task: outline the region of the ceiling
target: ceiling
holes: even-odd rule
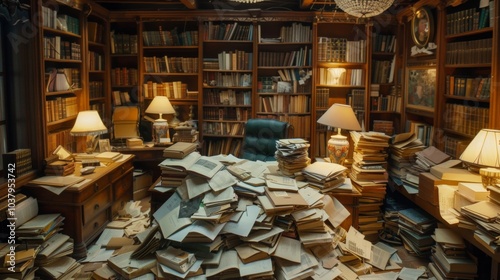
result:
[[[334,0],[266,0],[262,2],[254,4],[244,3],[240,3],[229,0],[93,0],[105,8],[111,11],[177,11],[200,10],[240,10],[255,9],[281,11],[333,11],[337,10]],[[400,10],[418,1],[416,0],[395,0],[393,6],[394,10]]]

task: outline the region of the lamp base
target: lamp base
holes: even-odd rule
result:
[[[154,121],[153,126],[153,140],[155,144],[170,142],[169,127],[167,120],[163,119],[158,119]]]
[[[348,154],[349,148],[349,142],[347,139],[347,137],[339,134],[335,134],[337,135],[332,135],[327,144],[327,149],[329,153],[329,157],[331,162],[343,165],[346,158]]]

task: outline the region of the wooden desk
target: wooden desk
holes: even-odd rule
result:
[[[75,245],[73,257],[78,258],[86,257],[87,252],[86,247],[103,231],[105,227],[125,204],[132,199],[133,173],[133,155],[123,155],[127,157],[120,162],[111,163],[108,166],[96,168],[95,172],[88,175],[83,175],[89,180],[79,187],[69,187],[58,195],[51,192],[37,185],[27,183],[23,188],[23,192],[27,195],[37,197],[40,213],[61,213],[65,218],[63,232],[74,239]],[[81,163],[76,163],[75,175],[80,175]]]
[[[134,168],[139,169],[147,170],[151,171],[152,176],[152,180],[155,181],[161,175],[161,171],[158,165],[160,163],[165,159],[163,156],[163,151],[166,147],[142,147],[136,148],[118,147],[113,150],[125,154],[134,154]]]

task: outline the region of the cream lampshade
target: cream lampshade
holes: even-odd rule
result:
[[[153,126],[153,137],[155,144],[165,143],[166,142],[170,142],[169,127],[167,120],[162,117],[163,114],[174,114],[175,111],[169,100],[166,96],[156,96],[147,108],[145,112],[153,114],[159,114],[159,118],[154,121]]]
[[[341,164],[343,164],[349,152],[349,142],[346,136],[341,134],[341,129],[361,131],[360,125],[351,106],[344,104],[335,103],[318,119],[318,123],[337,128],[338,130],[338,134],[332,135],[330,140],[328,141],[327,148],[331,162]]]
[[[500,170],[498,169],[500,166],[500,130],[486,129],[482,129],[477,134],[461,155],[460,159],[468,166],[470,170],[481,174],[484,187],[495,185],[500,178]]]
[[[73,136],[87,136],[87,146],[86,153],[92,153],[94,149],[95,145],[94,144],[96,139],[98,135],[104,134],[108,131],[106,127],[103,123],[100,117],[98,112],[94,110],[90,110],[86,111],[80,111],[77,116],[77,118],[73,127],[69,133]]]

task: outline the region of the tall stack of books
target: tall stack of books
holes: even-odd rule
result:
[[[358,201],[359,217],[358,219],[359,231],[365,235],[367,240],[373,241],[378,240],[378,234],[383,228],[383,217],[381,209],[385,196],[388,177],[387,168],[387,161],[390,136],[377,132],[357,132],[353,131],[350,133],[354,143],[353,162],[350,175],[353,186],[357,188],[361,195]]]
[[[400,181],[406,178],[406,175],[414,163],[415,159],[415,154],[420,151],[422,151],[425,147],[421,141],[417,137],[414,133],[408,132],[395,135],[391,138],[391,143],[389,151],[390,153],[388,161],[389,165],[388,170],[390,175],[392,179],[398,180],[397,184],[401,184]]]
[[[288,176],[295,176],[302,171],[302,169],[309,165],[311,161],[308,154],[308,149],[310,145],[308,141],[303,139],[297,138],[293,138],[291,139],[281,139],[276,141],[276,145],[277,149],[275,158],[278,162],[278,167],[282,173]]]
[[[450,229],[442,228],[436,228],[434,234],[434,238],[436,242],[433,247],[431,259],[433,260],[429,264],[429,269],[437,279],[477,279],[478,266],[476,258],[467,252],[466,246],[464,240],[456,233]]]

